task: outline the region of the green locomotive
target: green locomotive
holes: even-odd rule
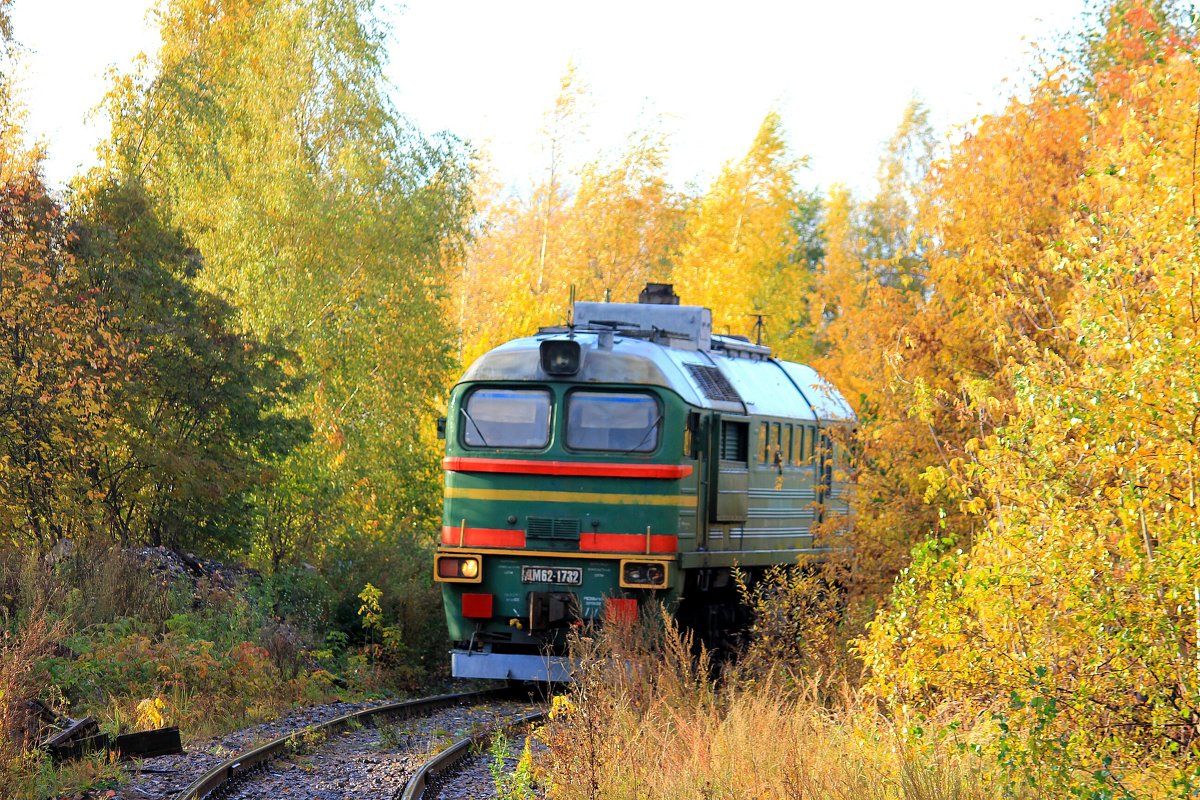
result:
[[[444,431],[446,440],[444,520],[433,572],[442,589],[456,677],[549,681],[567,680],[570,667],[562,651],[570,625],[633,617],[642,603],[660,600],[675,608],[682,620],[711,642],[736,625],[738,602],[731,575],[735,565],[750,572],[827,551],[833,543],[816,539],[818,522],[850,514],[841,451],[831,429],[853,424],[853,413],[840,394],[806,366],[770,358],[770,350],[740,337],[712,335],[709,309],[680,305],[669,285],[650,284],[637,304],[579,302],[574,306],[574,323],[503,344],[478,359],[453,389]]]

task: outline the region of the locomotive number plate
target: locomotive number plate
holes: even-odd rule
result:
[[[576,586],[582,585],[582,567],[556,567],[534,566],[522,566],[522,582],[527,583],[551,583]]]

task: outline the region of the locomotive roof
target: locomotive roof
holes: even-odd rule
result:
[[[575,306],[597,306],[616,321],[543,329],[538,335],[510,341],[481,356],[467,371],[460,382],[565,380],[542,372],[539,347],[545,340],[573,338],[580,343],[583,355],[580,371],[565,381],[583,384],[611,383],[655,385],[673,390],[690,404],[722,412],[827,421],[852,420],[855,416],[841,393],[808,366],[772,358],[769,349],[736,337],[712,335],[701,318],[692,330],[665,329],[655,326],[632,326],[620,323],[620,309],[634,304],[579,304]],[[672,309],[674,321],[690,319],[684,312],[699,307],[659,306]],[[648,306],[637,306],[644,317]]]

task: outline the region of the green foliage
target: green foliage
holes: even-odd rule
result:
[[[262,516],[262,563],[275,568],[341,537],[390,535],[436,513],[438,472],[430,423],[451,369],[450,330],[440,310],[446,269],[461,250],[469,204],[469,168],[461,146],[449,136],[429,140],[414,132],[387,102],[382,73],[384,30],[375,20],[373,4],[296,0],[218,4],[179,0],[165,6],[156,73],[123,77],[109,96],[114,135],[106,151],[107,168],[116,175],[144,175],[147,189],[205,256],[206,269],[195,281],[233,300],[256,336],[276,335],[296,349],[311,380],[292,408],[314,424],[313,443],[284,465],[275,498],[256,497]]]
[[[417,689],[428,674],[445,669],[446,631],[443,621],[441,594],[430,579],[429,558],[416,558],[422,543],[412,541],[363,537],[357,540],[339,543],[330,549],[324,572],[325,579],[337,600],[332,610],[332,626],[348,633],[352,644],[360,644],[366,640],[357,611],[361,604],[357,597],[365,582],[369,582],[382,591],[380,602],[386,627],[396,632],[390,639],[391,644],[382,663],[385,673],[382,677],[394,681],[394,686]],[[389,641],[376,640],[381,645]]]
[[[334,688],[326,668],[339,670],[344,664],[330,652],[323,661],[307,655],[298,668],[282,649],[280,625],[269,617],[269,609],[256,603],[251,592],[205,581],[193,588],[159,586],[143,570],[125,575],[125,588],[135,597],[157,592],[165,612],[159,619],[139,609],[129,609],[122,616],[77,627],[63,638],[63,652],[40,660],[49,678],[37,692],[44,694],[47,685],[75,715],[91,714],[116,733],[156,720],[181,726],[190,737],[263,719],[296,702],[326,698]],[[49,607],[57,614],[76,614],[72,593],[51,597]],[[72,578],[68,573],[55,582],[59,585]]]
[[[585,668],[548,733],[564,796],[596,797],[602,785],[699,797],[754,784],[758,794],[873,796],[1058,795],[1093,798],[1194,794],[1200,778],[1200,546],[1196,538],[1197,320],[1196,34],[1179,3],[1116,0],[1103,6],[1076,59],[979,124],[939,163],[926,109],[912,103],[883,156],[874,198],[804,192],[777,114],[768,115],[745,157],[728,163],[706,193],[688,197],[665,182],[666,138],[638,133],[618,155],[565,169],[583,95],[569,71],[548,130],[549,175],[527,200],[489,200],[481,242],[463,261],[473,172],[460,142],[418,135],[388,103],[381,70],[384,36],[372,0],[167,0],[157,61],[113,86],[105,167],[77,186],[68,214],[39,181],[37,152],[24,148],[5,80],[0,98],[0,702],[53,682],[60,701],[102,716],[108,729],[176,721],[195,731],[257,719],[330,690],[333,668],[366,687],[418,686],[445,648],[428,567],[440,476],[430,422],[454,367],[447,287],[453,272],[463,356],[558,313],[570,287],[627,300],[645,279],[674,279],[686,302],[712,305],[719,330],[748,331],[753,313],[766,313],[766,340],[783,356],[811,358],[857,405],[858,511],[848,559],[833,572],[778,570],[745,595],[758,612],[754,640],[728,695],[713,688],[675,631],[578,631]],[[269,574],[251,587],[171,587],[146,579],[113,543],[151,542],[245,554]],[[892,594],[857,650],[896,719],[885,722],[863,697],[846,704],[812,675],[842,669],[841,637],[889,586]],[[0,703],[0,794],[37,785],[46,767],[11,743],[11,703]],[[529,757],[507,776],[496,740],[493,765],[501,796],[529,795]],[[47,654],[69,625],[75,658]],[[7,50],[11,2],[0,0],[0,35]],[[237,720],[222,716],[246,697],[260,698]],[[846,618],[834,577],[851,591]],[[657,662],[641,635],[668,652]]]
[[[103,183],[81,197],[69,218],[46,193],[31,165],[28,172],[8,173],[0,193],[0,331],[6,344],[0,356],[0,537],[45,552],[55,541],[86,538],[236,549],[246,546],[254,521],[248,494],[272,483],[270,466],[304,439],[306,423],[282,415],[281,408],[297,390],[298,382],[287,374],[288,351],[233,331],[234,309],[193,286],[198,259],[179,233],[163,225],[139,187]]]
[[[508,768],[510,742],[502,732],[497,732],[490,741],[488,753],[491,758],[488,765],[496,790],[496,796],[502,800],[533,800],[537,797],[533,780],[534,774],[530,736],[526,737],[521,754],[511,772]]]
[[[345,631],[332,628],[333,608],[339,599],[329,581],[311,564],[284,568],[263,575],[253,588],[258,602],[276,618],[290,621],[309,631],[327,631],[327,636],[346,636]]]
[[[412,643],[408,641],[403,626],[386,624],[382,603],[383,592],[368,582],[358,596],[361,603],[357,612],[367,638],[366,655],[376,666],[391,670],[390,680],[404,684],[417,680],[422,676],[411,664]]]
[[[91,188],[78,202],[73,250],[85,281],[121,336],[135,345],[139,359],[112,400],[117,420],[95,462],[94,479],[110,530],[120,541],[143,541],[175,547],[246,548],[257,514],[250,502],[252,492],[273,487],[273,465],[308,438],[308,422],[284,415],[283,409],[300,388],[293,352],[236,331],[236,313],[230,305],[194,284],[202,269],[201,256],[189,246],[181,232],[166,225],[142,187],[108,182]]]
[[[411,730],[396,724],[377,723],[378,744],[381,749],[388,750],[397,749],[412,741],[413,734]]]
[[[0,538],[42,552],[84,542],[154,543],[248,558],[269,574],[249,591],[277,616],[243,639],[263,642],[280,673],[296,674],[309,638],[332,638],[323,651],[339,660],[352,654],[364,635],[354,616],[355,594],[369,580],[385,593],[378,644],[388,646],[386,668],[372,679],[420,680],[423,659],[443,638],[426,566],[438,501],[439,471],[430,420],[452,369],[449,328],[442,315],[445,273],[463,250],[471,174],[464,147],[450,137],[423,138],[388,104],[382,72],[383,33],[371,4],[297,0],[215,3],[179,1],[163,4],[163,38],[155,70],[118,78],[109,99],[114,135],[104,150],[105,167],[76,183],[67,216],[36,178],[38,155],[21,149],[19,128],[4,127],[0,176],[7,191],[0,223],[0,339],[12,344],[0,356]],[[61,612],[86,625],[111,623],[129,610],[97,577],[125,574],[107,555],[93,577],[63,562],[53,571],[70,586]],[[42,571],[2,576],[5,608],[22,606]],[[150,630],[163,623],[162,593],[145,607]],[[5,122],[15,120],[4,85]]]
[[[363,628],[371,633],[377,633],[382,627],[382,609],[379,602],[383,593],[369,582],[357,596],[362,603],[358,610],[358,614],[361,619]]]

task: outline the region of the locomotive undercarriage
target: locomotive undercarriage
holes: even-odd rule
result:
[[[515,680],[560,682],[568,680],[572,666],[567,654],[568,632],[575,627],[598,624],[598,619],[583,619],[578,598],[573,592],[529,592],[530,615],[522,626],[501,630],[488,630],[480,623],[469,641],[453,642],[452,667],[456,676],[486,678],[504,677]],[[696,649],[702,644],[713,656],[714,663],[725,663],[736,656],[743,634],[752,622],[751,610],[742,602],[740,590],[730,568],[706,568],[688,571],[683,575],[684,589],[676,604],[675,615],[681,626],[693,633]],[[745,585],[752,587],[762,573],[761,569],[750,568],[741,570]],[[656,592],[637,592],[637,608],[642,608],[657,601]]]
[[[676,616],[682,626],[694,633],[697,646],[702,643],[714,656],[715,660],[723,661],[733,657],[740,646],[741,636],[752,622],[751,610],[742,601],[737,583],[730,568],[706,568],[686,571],[684,586]],[[759,568],[742,569],[743,579],[748,587],[754,585],[762,572]]]

